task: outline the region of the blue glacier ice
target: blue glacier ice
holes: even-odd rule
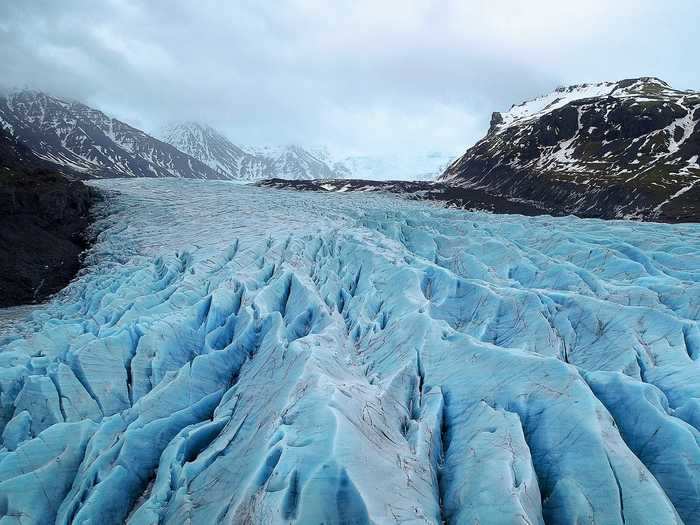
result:
[[[97,241],[87,256],[87,270],[49,303],[33,309],[3,312],[0,343],[0,524],[90,523],[423,524],[700,524],[700,226],[494,215],[442,208],[381,195],[297,193],[207,181],[134,179],[93,182],[109,195],[99,210]]]

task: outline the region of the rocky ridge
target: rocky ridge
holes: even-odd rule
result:
[[[615,82],[577,85],[558,89],[551,94],[514,106],[507,112],[493,114],[488,134],[446,169],[440,180],[451,185],[483,189],[495,195],[527,200],[563,213],[610,218],[637,218],[666,221],[700,221],[700,125],[700,92],[677,90],[657,78],[643,77]]]

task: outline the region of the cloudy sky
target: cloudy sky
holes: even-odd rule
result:
[[[249,1],[9,0],[0,2],[0,82],[13,87],[32,87],[81,100],[152,133],[166,121],[192,119],[210,123],[240,144],[289,143],[324,145],[342,153],[461,152],[485,133],[491,112],[550,91],[559,85],[651,75],[665,79],[675,87],[700,89],[699,40],[700,14],[695,0],[459,1],[329,0]]]

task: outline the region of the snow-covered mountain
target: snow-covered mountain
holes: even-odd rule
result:
[[[34,151],[37,156],[52,163],[63,171],[77,172],[84,177],[175,177],[250,181],[275,178],[298,180],[327,179],[374,179],[431,180],[448,164],[450,157],[441,154],[378,156],[333,156],[325,149],[307,149],[297,145],[275,146],[238,146],[212,127],[194,122],[182,122],[166,126],[157,138],[82,103],[31,90],[23,90],[0,95],[0,126]]]
[[[209,126],[194,122],[184,122],[168,125],[161,134],[162,139],[185,153],[199,160],[226,178],[237,180],[257,180],[275,178],[301,180],[343,177],[347,175],[341,166],[330,166],[320,158],[299,146],[269,147],[240,147],[234,144],[222,134]]]
[[[342,161],[353,174],[353,178],[375,180],[400,180],[423,181],[433,180],[439,176],[454,159],[455,156],[437,152],[420,155],[398,155],[376,156],[371,155],[346,157]]]
[[[237,180],[254,180],[265,178],[270,166],[267,158],[251,154],[238,147],[217,131],[210,127],[193,122],[183,122],[169,125],[162,131],[161,136],[163,141],[204,163],[225,178]]]
[[[87,177],[173,177],[211,179],[222,178],[217,172],[194,158],[138,129],[76,101],[58,98],[38,91],[26,90],[0,96],[0,125],[32,150],[36,155],[61,167],[78,172]]]
[[[273,172],[275,177],[298,180],[303,179],[321,179],[342,177],[347,176],[347,172],[339,166],[332,167],[302,147],[293,145],[285,147],[277,157],[272,159]]]
[[[329,156],[323,154],[324,150],[320,149],[307,149],[297,145],[248,145],[243,148],[251,154],[269,159],[271,166],[268,178],[277,178],[295,180],[304,180],[338,178],[347,178],[351,176],[350,171],[342,163],[336,162]]]
[[[657,78],[645,77],[614,82],[576,85],[559,89],[548,95],[514,106],[506,113],[493,113],[489,133],[444,172],[441,180],[454,184],[485,188],[493,192],[538,202],[564,204],[571,213],[601,209],[600,216],[697,217],[700,198],[700,125],[700,92],[676,90]]]
[[[318,148],[313,150],[314,154],[331,165],[340,166],[349,173],[344,178],[379,181],[383,180],[400,181],[428,181],[436,179],[456,157],[456,155],[439,152],[418,153],[409,151],[398,154],[334,155],[326,148]]]

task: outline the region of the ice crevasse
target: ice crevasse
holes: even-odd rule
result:
[[[302,193],[237,186],[225,182],[173,180],[113,180],[93,182],[107,192],[87,270],[54,300],[4,328],[0,346],[0,524],[108,523],[543,524],[700,523],[700,230],[699,226],[498,215],[449,210],[385,196]]]

